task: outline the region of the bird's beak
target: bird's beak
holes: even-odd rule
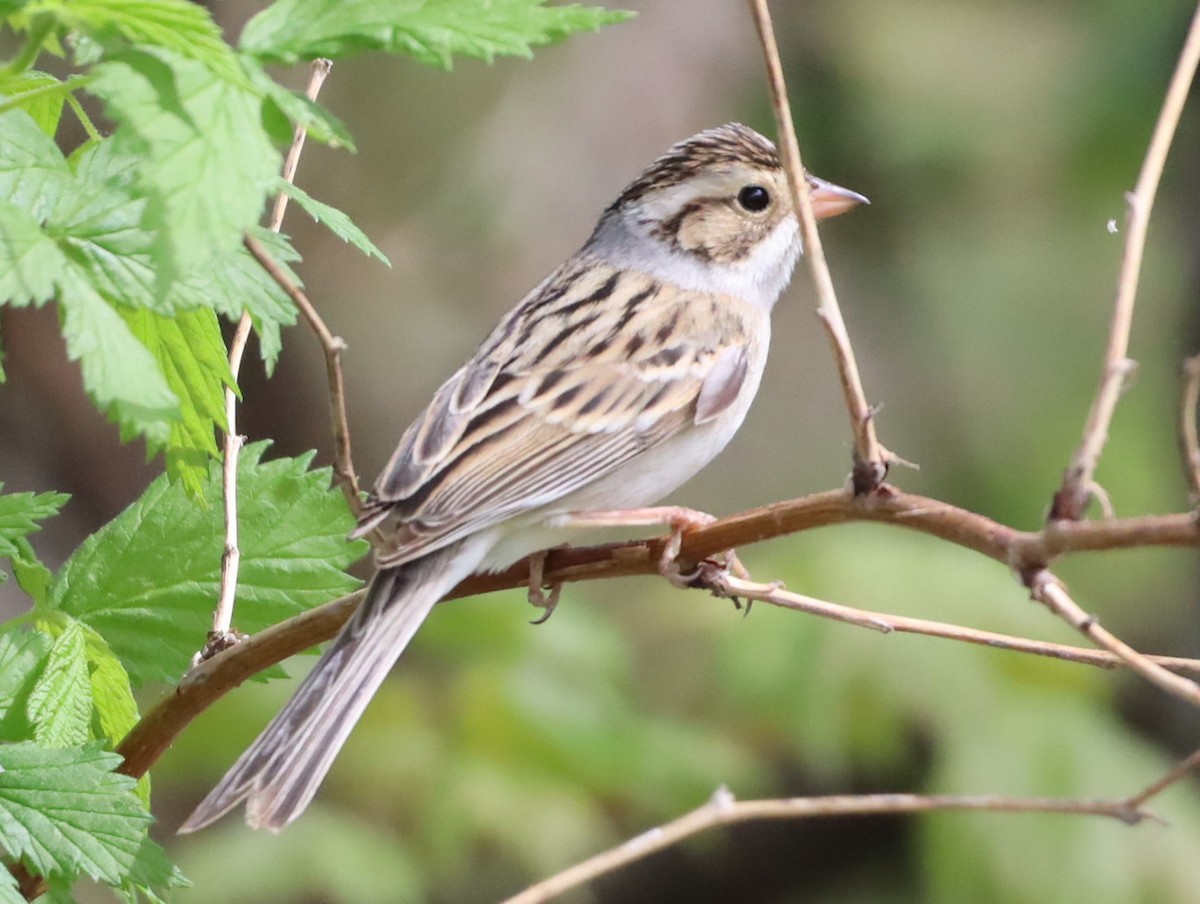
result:
[[[814,214],[817,220],[833,217],[848,211],[861,204],[869,204],[869,199],[858,193],[810,175],[807,177]]]

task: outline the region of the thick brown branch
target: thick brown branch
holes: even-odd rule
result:
[[[844,491],[830,491],[737,514],[684,534],[681,556],[686,562],[701,562],[728,549],[825,526],[858,522],[889,523],[925,533],[982,553],[1009,567],[1016,562],[1045,562],[1065,553],[1146,546],[1200,547],[1200,534],[1193,513],[1056,526],[1043,532],[1019,532],[977,514],[924,497],[904,494],[887,487],[870,497],[855,497]],[[271,627],[193,669],[170,695],[149,711],[117,748],[126,759],[120,771],[137,777],[145,772],[194,717],[248,677],[334,635],[360,601],[361,593],[338,600]],[[546,555],[544,574],[546,582],[559,583],[657,573],[664,539],[553,550]],[[931,629],[936,623],[911,620],[913,629],[930,634],[1108,667],[1121,663],[1116,655],[983,634],[963,629],[963,636],[956,637],[950,625],[943,633]],[[459,584],[450,599],[528,585],[529,565],[523,561],[500,573],[474,576]],[[1197,669],[1197,664],[1190,660],[1153,658],[1162,666]],[[886,621],[902,631],[904,621],[888,615],[865,613],[866,618]]]

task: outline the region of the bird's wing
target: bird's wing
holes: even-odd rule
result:
[[[712,298],[666,286],[647,276],[601,268],[593,262],[574,276],[569,272],[540,286],[497,329],[472,360],[443,385],[421,417],[407,430],[375,489],[357,533],[362,533],[394,519],[393,539],[376,555],[381,565],[398,564],[518,514],[548,504],[608,474],[631,459],[693,425],[715,417],[735,400],[748,372],[749,335],[745,316]],[[574,288],[561,293],[564,281]]]

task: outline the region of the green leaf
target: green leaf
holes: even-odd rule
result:
[[[205,484],[205,507],[190,499],[182,489],[160,476],[126,511],[86,540],[58,573],[51,594],[51,604],[98,630],[124,664],[134,684],[176,681],[203,640],[217,596],[223,540],[219,469],[214,462]],[[359,583],[342,570],[364,553],[367,544],[344,540],[354,521],[340,495],[330,489],[330,469],[306,470],[312,455],[261,462],[266,444],[246,446],[239,459],[239,533],[241,557],[236,621],[242,630],[253,631],[351,591]]]
[[[62,274],[60,301],[62,328],[69,357],[80,362],[86,388],[97,406],[111,415],[121,424],[123,438],[127,440],[134,431],[143,435],[153,444],[164,445],[169,441],[170,421],[179,417],[179,403],[150,352],[137,338],[116,310],[95,291],[83,273],[72,267]]]
[[[80,625],[72,620],[54,641],[40,677],[30,693],[27,704],[27,713],[33,728],[34,740],[44,747],[61,748],[79,745],[88,740],[93,707],[92,695],[85,652],[84,634]]]
[[[26,211],[0,199],[0,304],[7,302],[17,306],[40,305],[54,296],[56,278],[67,264],[56,244],[43,231],[37,220]],[[3,122],[0,118],[0,134],[3,129]]]
[[[390,267],[390,261],[350,219],[348,215],[337,209],[318,201],[296,186],[280,178],[277,187],[282,190],[318,223],[324,223],[333,234],[357,248],[368,256],[374,257]]]
[[[0,116],[0,197],[13,198],[27,209],[0,200],[0,302],[37,305],[57,296],[69,357],[80,362],[86,388],[98,406],[121,424],[123,435],[143,434],[153,443],[165,444],[169,436],[169,423],[178,416],[179,404],[149,351],[137,339],[96,287],[114,289],[120,282],[120,271],[105,284],[102,261],[129,263],[120,256],[120,241],[137,241],[137,229],[129,221],[130,212],[136,213],[136,203],[115,189],[81,190],[68,163],[24,111],[14,110]],[[76,225],[85,239],[73,241],[53,219],[65,211],[78,213],[81,219]],[[111,240],[107,250],[99,241],[88,243],[88,223],[101,223],[94,230],[119,237]],[[38,154],[46,161],[31,179],[21,172],[30,155]],[[80,212],[76,199],[90,199],[98,211],[90,220]]]
[[[32,732],[27,712],[27,705],[30,694],[41,673],[53,642],[52,638],[39,631],[10,628],[0,634],[0,741],[9,742],[28,739]]]
[[[244,57],[243,61],[252,82],[266,100],[278,107],[280,111],[293,125],[306,127],[309,137],[333,147],[344,147],[353,153],[356,149],[353,138],[344,123],[321,105],[302,92],[290,90],[274,81],[253,57]],[[290,136],[280,136],[290,140]]]
[[[172,479],[179,480],[190,495],[199,496],[203,489],[208,463],[218,454],[214,431],[225,426],[224,388],[235,385],[216,317],[211,310],[200,308],[167,317],[145,309],[126,309],[122,314],[131,331],[156,359],[180,405],[180,417],[170,423],[165,447],[167,472]]]
[[[448,69],[455,54],[491,61],[497,55],[531,56],[531,47],[557,42],[574,33],[626,20],[630,13],[573,5],[545,7],[544,0],[410,0],[385,4],[376,0],[278,0],[249,21],[241,34],[240,49],[263,60],[288,64],[320,57],[334,58],[368,50],[410,54],[423,63]]]
[[[37,222],[44,220],[47,214],[73,186],[74,178],[68,163],[52,139],[29,113],[22,109],[13,109],[0,114],[0,197],[7,203],[28,211]]]
[[[16,545],[16,541],[40,530],[38,522],[56,515],[60,508],[71,498],[68,494],[49,492],[40,494],[28,493],[20,493],[0,494],[0,556],[13,556],[19,554],[20,550]]]
[[[0,904],[27,904],[25,897],[21,894],[15,878],[8,870],[0,870]]]
[[[76,621],[83,634],[94,708],[92,730],[92,737],[106,742],[107,746],[113,746],[121,740],[138,721],[139,713],[128,674],[104,638],[91,628]]]
[[[183,0],[73,0],[54,7],[55,16],[66,29],[81,32],[111,54],[135,45],[146,45],[169,50],[202,65],[214,74],[235,84],[245,85],[248,81],[233,50],[223,39],[219,28],[203,6]]]
[[[100,750],[98,745],[61,749],[46,749],[29,742],[0,746],[0,842],[10,856],[21,859],[36,875],[73,877],[83,874],[115,886],[167,887],[185,882],[167,860],[163,851],[146,836],[146,829],[152,818],[132,792],[135,781],[112,771],[120,762],[120,756]]]
[[[146,202],[132,193],[138,158],[120,153],[109,140],[89,147],[75,159],[76,173],[83,186],[53,212],[53,219],[65,245],[90,275],[101,294],[114,300],[168,314],[200,308],[212,308],[235,322],[245,309],[251,312],[264,360],[272,367],[280,349],[280,328],[295,323],[296,309],[287,296],[240,244],[232,249],[213,256],[171,286],[164,296],[158,296],[154,261],[151,252],[153,237],[140,225]],[[255,227],[254,231],[281,264],[299,258],[285,238]],[[289,275],[300,285],[299,279],[289,270]]]
[[[50,570],[40,561],[28,540],[23,538],[16,540],[18,552],[10,558],[15,578],[23,591],[33,599],[37,606],[45,602],[52,577]]]
[[[47,73],[31,70],[19,73],[0,72],[0,95],[7,99],[0,105],[0,109],[15,107],[27,113],[47,136],[53,138],[57,130],[66,96],[87,79],[75,78],[64,82]]]
[[[270,374],[281,350],[281,328],[296,323],[297,311],[289,297],[246,250],[240,244],[234,251],[217,256],[173,286],[167,297],[167,303],[180,307],[210,303],[232,322],[237,322],[244,310],[250,311],[255,329],[259,336],[260,352]],[[286,237],[256,226],[250,230],[298,287],[304,283],[286,264],[299,260],[299,256]]]
[[[92,90],[105,101],[107,112],[121,124],[112,138],[121,153],[142,157],[137,183],[148,200],[141,226],[154,236],[152,248],[158,291],[163,292],[176,278],[205,264],[214,255],[233,251],[243,235],[258,219],[280,163],[279,153],[266,135],[261,122],[261,97],[217,78],[199,64],[159,49],[156,53],[131,52],[96,66]]]

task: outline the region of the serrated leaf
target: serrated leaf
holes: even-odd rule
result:
[[[82,186],[54,210],[52,218],[64,244],[89,274],[101,294],[127,304],[169,314],[200,308],[212,308],[234,322],[248,309],[260,338],[260,351],[270,371],[280,350],[280,328],[295,323],[296,309],[287,296],[241,245],[214,256],[173,284],[162,297],[158,295],[150,234],[140,224],[146,201],[131,192],[138,158],[120,153],[108,139],[93,146],[73,159]],[[299,258],[285,237],[253,229],[281,265]],[[301,285],[299,278],[285,267],[292,279]]]
[[[51,594],[51,604],[91,626],[107,640],[137,686],[152,681],[175,681],[203,641],[217,596],[223,540],[219,468],[213,464],[203,492],[208,506],[199,505],[163,476],[153,482],[139,500],[85,541],[58,573]],[[253,631],[350,591],[359,583],[342,570],[364,553],[366,544],[344,541],[354,522],[341,496],[330,488],[330,469],[306,470],[312,455],[261,462],[266,445],[258,442],[243,449],[239,462],[239,533],[241,560],[235,621],[242,630]]]
[[[0,199],[0,304],[9,303],[17,306],[42,304],[54,296],[56,278],[68,264],[53,240],[46,236],[37,220],[26,211]]]
[[[348,215],[339,210],[317,200],[295,185],[280,178],[277,186],[289,195],[314,221],[324,224],[333,234],[362,251],[366,255],[376,258],[390,267],[390,261],[351,220]]]
[[[43,668],[53,642],[51,638],[39,630],[9,629],[0,634],[0,741],[10,742],[28,739],[32,730],[27,714],[27,703],[30,694]]]
[[[59,297],[63,333],[69,357],[80,362],[86,389],[99,408],[110,413],[121,425],[123,438],[127,440],[135,430],[152,443],[163,445],[169,440],[170,422],[179,417],[179,401],[171,391],[153,356],[138,340],[117,311],[94,290],[84,274],[71,267],[58,279],[62,290]]]
[[[73,0],[55,7],[56,18],[69,30],[81,32],[111,54],[133,45],[145,45],[167,49],[203,65],[213,73],[236,84],[246,85],[247,80],[231,47],[223,40],[220,29],[203,6],[183,0]]]
[[[121,313],[133,333],[156,359],[169,387],[179,401],[180,416],[171,422],[165,449],[167,473],[174,480],[179,480],[190,495],[197,496],[202,492],[208,464],[218,454],[214,431],[225,426],[224,388],[235,385],[216,317],[211,310],[200,308],[166,317],[145,309],[129,309]]]
[[[80,745],[88,740],[93,707],[91,685],[89,679],[83,630],[77,622],[70,622],[52,644],[41,675],[30,693],[27,704],[27,714],[33,727],[34,740],[43,747],[60,748]]]
[[[217,78],[199,64],[159,49],[152,53],[131,53],[96,66],[91,90],[104,100],[108,113],[121,124],[112,139],[121,153],[142,157],[138,184],[148,200],[141,226],[153,236],[152,250],[157,287],[161,293],[178,277],[201,266],[214,255],[233,251],[245,231],[257,221],[280,163],[279,154],[261,125],[261,99],[254,93]],[[171,98],[178,98],[178,111]]]
[[[47,136],[53,138],[57,130],[66,96],[86,79],[77,78],[64,82],[47,73],[31,70],[19,73],[0,72],[0,93],[3,97],[2,107],[12,106],[26,112]]]
[[[104,638],[91,628],[81,624],[94,706],[93,737],[104,741],[111,747],[121,740],[138,721],[139,713],[128,674]]]
[[[232,322],[237,322],[245,309],[250,312],[268,374],[272,372],[281,350],[281,328],[296,323],[297,309],[284,291],[240,244],[235,250],[212,259],[207,264],[176,283],[168,294],[168,302],[181,307],[209,302]],[[303,281],[286,265],[300,258],[286,237],[256,226],[250,231],[267,250],[296,286],[303,286]]]
[[[278,107],[281,112],[293,125],[306,127],[309,137],[333,147],[342,147],[352,152],[356,151],[354,140],[345,124],[324,107],[301,92],[290,90],[274,81],[253,57],[244,57],[244,64],[252,83],[266,99]],[[281,136],[286,140],[290,140],[290,136]]]
[[[0,870],[0,904],[27,904],[25,897],[21,894],[15,878],[8,870]]]
[[[73,187],[74,177],[66,160],[54,142],[24,109],[14,109],[0,114],[0,196],[6,203],[25,210],[32,216],[35,222],[41,222],[57,202]]]
[[[0,556],[12,556],[21,552],[15,542],[41,529],[38,522],[54,516],[70,498],[68,494],[49,492],[40,494],[28,493],[0,493]]]
[[[90,737],[104,742],[107,748],[113,747],[128,734],[139,719],[139,712],[128,674],[105,640],[96,631],[76,621],[81,627],[84,637],[93,705]],[[135,792],[146,807],[150,807],[150,777],[148,773],[138,779]]]
[[[50,570],[40,561],[26,537],[15,541],[18,551],[10,560],[17,583],[26,594],[31,597],[37,606],[45,602],[52,576]]]
[[[291,63],[323,57],[334,58],[361,51],[378,50],[390,53],[406,52],[425,64],[448,68],[455,54],[491,61],[497,55],[531,56],[533,46],[555,43],[574,33],[626,20],[630,13],[573,5],[545,7],[544,0],[410,0],[400,3],[382,3],[377,0],[278,0],[251,19],[243,30],[239,47],[265,61]]]
[[[111,771],[120,763],[120,756],[103,751],[96,744],[76,748],[46,749],[29,742],[0,746],[0,842],[10,856],[23,860],[36,875],[74,877],[83,874],[117,887],[133,883],[162,888],[179,882],[162,849],[147,838],[146,828],[153,819],[132,793],[134,780]]]

